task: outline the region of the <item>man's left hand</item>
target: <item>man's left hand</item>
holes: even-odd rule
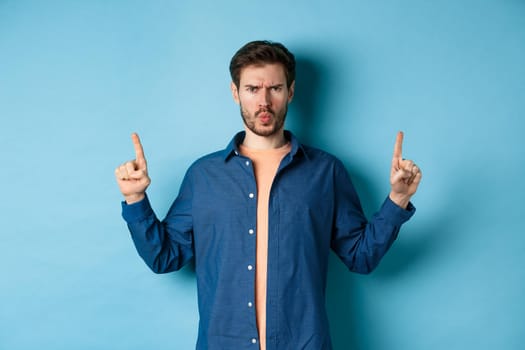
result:
[[[396,141],[395,143],[390,176],[391,190],[389,197],[395,203],[402,208],[406,209],[410,201],[410,198],[415,194],[422,177],[421,169],[411,160],[402,159],[402,154],[403,132],[400,131],[397,135]]]

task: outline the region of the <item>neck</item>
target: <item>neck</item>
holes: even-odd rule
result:
[[[260,136],[255,134],[247,128],[245,128],[246,133],[245,137],[243,141],[243,145],[249,148],[262,150],[279,148],[285,145],[287,141],[284,136],[284,130],[282,129],[272,135],[268,136]]]

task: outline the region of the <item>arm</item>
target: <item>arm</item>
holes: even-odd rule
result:
[[[416,210],[410,202],[410,197],[414,194],[421,179],[421,173],[412,161],[406,161],[401,158],[402,133],[399,133],[396,142],[392,164],[391,177],[391,191],[379,211],[368,222],[364,214],[359,199],[348,175],[342,164],[336,168],[335,181],[336,201],[335,205],[336,211],[332,241],[332,248],[350,270],[359,273],[370,273],[379,263],[398,235],[401,225],[409,219]]]
[[[147,170],[147,165],[141,143],[137,134],[133,134],[132,138],[135,147],[136,159],[123,164],[115,170],[117,181],[125,200],[122,204],[122,214],[127,223],[136,248],[139,254],[150,268],[157,273],[163,273],[178,270],[193,257],[193,246],[192,223],[190,212],[191,206],[191,192],[184,182],[180,193],[164,221],[159,221],[152,209],[145,192],[150,183],[150,179]]]

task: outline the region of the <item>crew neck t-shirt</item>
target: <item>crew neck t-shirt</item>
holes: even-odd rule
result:
[[[268,244],[268,223],[269,217],[268,212],[271,187],[279,166],[282,160],[291,150],[291,145],[288,141],[284,146],[273,149],[255,149],[247,147],[241,144],[239,147],[241,154],[251,159],[257,184],[257,215],[256,238],[256,262],[255,275],[256,279],[255,288],[255,302],[257,323],[260,341],[260,350],[266,350],[266,302],[267,280]]]

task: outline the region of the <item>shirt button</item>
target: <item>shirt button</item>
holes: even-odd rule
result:
[[[251,307],[253,306],[252,302],[248,302],[248,307],[252,308]]]
[[[254,234],[254,230],[253,229],[249,229],[249,231],[248,231],[250,235],[253,235]]]
[[[257,343],[257,339],[256,338],[252,338],[251,342],[253,343],[251,344],[256,344]]]
[[[249,166],[251,164],[249,163],[251,162],[247,161],[245,162],[246,166]]]
[[[251,271],[253,268],[253,266],[252,265],[248,265],[247,268],[247,269]]]
[[[253,193],[249,193],[249,198],[254,198],[254,194]]]

